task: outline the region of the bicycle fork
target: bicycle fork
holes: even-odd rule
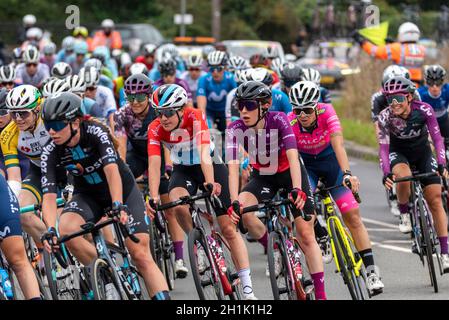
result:
[[[218,272],[219,278],[223,288],[225,295],[231,295],[233,292],[232,287],[227,276],[227,269],[223,255],[223,252],[221,247],[210,235],[206,235],[207,243],[208,241],[209,252],[216,267],[214,267]]]

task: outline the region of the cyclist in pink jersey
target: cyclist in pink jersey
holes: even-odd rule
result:
[[[271,90],[261,82],[253,81],[246,81],[238,87],[236,93],[236,101],[240,114],[240,119],[231,123],[226,131],[226,160],[229,170],[229,191],[232,202],[237,201],[243,207],[255,205],[263,201],[272,199],[280,189],[296,191],[298,195],[295,201],[296,210],[293,210],[296,230],[301,247],[305,255],[315,288],[316,299],[325,299],[323,263],[319,246],[316,241],[313,228],[315,216],[313,199],[306,172],[299,159],[295,137],[285,113],[267,111],[271,107],[272,97]],[[257,239],[266,249],[268,233],[265,226],[253,212],[243,215],[243,222],[253,240]],[[240,144],[244,147],[249,156],[253,171],[248,183],[239,195],[239,166],[238,153]],[[280,253],[275,250],[275,271],[277,275],[281,272]],[[231,205],[227,213],[236,224],[241,216],[234,212]],[[299,210],[303,210],[307,215],[312,215],[313,219],[307,222],[301,218]]]
[[[378,275],[378,269],[375,265],[371,244],[367,231],[361,219],[358,204],[355,199],[352,192],[358,192],[359,186],[359,179],[351,174],[348,158],[344,148],[342,131],[338,117],[331,104],[319,103],[320,89],[318,85],[309,81],[301,81],[292,86],[289,97],[294,111],[288,115],[293,131],[296,137],[298,150],[303,160],[308,173],[311,186],[315,189],[319,178],[323,178],[327,187],[341,185],[341,187],[332,190],[331,194],[341,213],[344,221],[351,233],[358,251],[368,272],[367,287],[373,295],[381,293],[384,286]],[[350,186],[352,190],[346,187]]]

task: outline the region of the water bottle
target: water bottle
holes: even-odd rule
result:
[[[10,283],[8,272],[4,269],[0,269],[0,273],[1,283],[3,290],[5,294],[8,299],[13,299],[13,294],[11,282]]]

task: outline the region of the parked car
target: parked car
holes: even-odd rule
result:
[[[285,61],[285,56],[284,51],[282,46],[279,42],[273,41],[251,40],[226,40],[221,42],[227,47],[227,51],[232,54],[241,56],[249,60],[252,55],[259,53],[263,53],[267,47],[273,47],[277,48],[281,61]]]

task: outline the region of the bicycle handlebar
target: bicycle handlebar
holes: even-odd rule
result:
[[[150,202],[150,205],[157,211],[161,211],[175,207],[180,205],[191,204],[192,204],[199,200],[211,197],[212,185],[207,183],[206,188],[207,191],[194,196],[183,196],[178,199],[178,200],[162,205],[158,205]]]
[[[41,210],[42,206],[41,204],[35,204],[26,206],[20,208],[20,214],[24,214],[30,212],[34,212],[38,210]],[[65,204],[65,200],[62,198],[57,198],[56,203],[58,208],[63,207]]]
[[[400,182],[413,181],[417,181],[426,178],[431,177],[439,175],[438,174],[434,172],[427,172],[429,173],[425,173],[414,175],[404,177],[395,179],[393,182],[396,183]]]
[[[324,187],[324,184],[323,184],[320,179],[317,185],[317,191],[314,192],[314,195],[317,195],[322,193],[323,192],[327,192],[332,190],[338,188],[342,187],[342,185],[336,185],[329,187]],[[353,195],[355,199],[359,204],[361,203],[361,199],[358,193],[356,192],[352,192]],[[349,183],[348,189],[350,189],[351,184]]]

